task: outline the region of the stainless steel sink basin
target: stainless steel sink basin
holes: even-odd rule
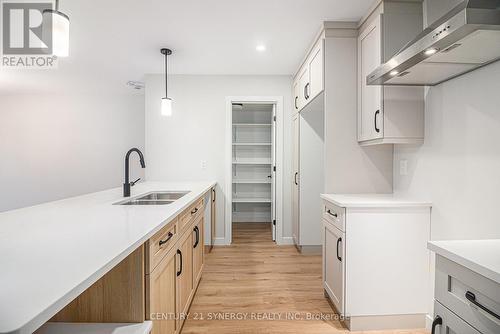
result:
[[[145,195],[141,197],[137,198],[137,200],[154,200],[158,201],[167,200],[175,200],[179,199],[189,193],[188,191],[177,192],[169,191],[163,191],[161,192],[153,192]]]
[[[166,205],[170,204],[184,196],[190,192],[188,191],[163,191],[159,192],[153,192],[131,199],[115,203],[115,205]]]
[[[175,201],[167,200],[130,200],[128,201],[117,204],[122,205],[167,205],[172,203]]]

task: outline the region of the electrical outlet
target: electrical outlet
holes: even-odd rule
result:
[[[401,176],[405,176],[408,175],[408,160],[404,159],[402,160],[400,160],[400,174]]]
[[[206,160],[202,160],[201,163],[201,168],[202,170],[206,170],[207,166],[207,162]]]

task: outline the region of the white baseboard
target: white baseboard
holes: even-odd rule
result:
[[[227,243],[226,239],[222,237],[217,237],[219,238],[215,238],[214,242],[214,246],[225,246],[230,244],[228,243]]]
[[[428,314],[426,316],[425,322],[426,330],[430,331],[431,329],[432,324],[433,320],[432,316]]]
[[[282,237],[280,242],[277,244],[282,245],[294,245],[294,242],[293,237]]]

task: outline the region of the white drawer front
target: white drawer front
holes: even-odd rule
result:
[[[496,318],[494,314],[489,313],[488,310],[498,315],[500,314],[500,285],[493,281],[439,255],[436,258],[436,267],[435,298],[438,301],[472,326],[484,334],[496,334],[500,333],[500,319]],[[475,300],[480,306],[474,304],[471,299]],[[481,306],[487,309],[482,309]]]
[[[436,317],[441,317],[442,323],[438,325],[435,325],[435,329],[431,334],[482,334],[456,315],[441,304],[436,301],[434,305],[435,318],[434,319],[436,322]]]
[[[343,232],[345,232],[345,208],[342,208],[335,205],[331,203],[324,201],[323,210],[323,218],[332,224]]]

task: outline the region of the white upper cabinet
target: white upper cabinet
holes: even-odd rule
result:
[[[323,48],[323,39],[320,39],[312,51],[310,55],[308,60],[309,80],[309,84],[306,88],[306,100],[310,100],[317,96],[324,88],[323,79],[324,81]]]
[[[409,41],[415,37],[422,29],[422,4],[418,1],[399,2],[383,1],[361,26],[358,38],[358,142],[362,145],[387,144],[411,144],[422,143],[424,139],[424,87],[403,87],[371,85],[367,85],[366,77],[381,64],[387,61]]]
[[[301,67],[293,81],[294,105],[294,112],[296,113],[301,111],[304,107],[324,90],[324,40],[321,36],[316,44],[311,50]]]
[[[383,127],[382,89],[382,86],[367,86],[365,78],[381,64],[381,34],[380,15],[363,31],[358,40],[358,49],[360,81],[360,96],[359,131],[359,140],[363,141],[382,138],[384,134]]]

